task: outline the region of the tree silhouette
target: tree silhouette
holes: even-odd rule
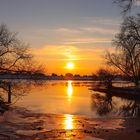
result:
[[[108,94],[105,94],[104,96],[100,94],[92,94],[92,108],[94,111],[96,107],[97,113],[98,115],[103,116],[104,116],[110,113],[115,107],[115,106],[112,100],[112,95]]]
[[[126,117],[140,117],[140,101],[138,100],[131,100],[126,103],[128,104],[123,105],[120,109],[120,114]]]
[[[12,32],[8,29],[6,25],[2,24],[1,26],[0,24],[0,74],[6,73],[15,74],[28,74],[28,77],[33,75],[34,74],[43,72],[43,67],[36,65],[34,61],[33,62],[33,57],[29,51],[29,46],[19,40],[16,33]],[[8,102],[11,103],[11,99],[12,89],[11,91],[13,85],[11,81],[9,80],[0,80],[0,88],[4,90],[8,93]]]
[[[112,88],[112,82],[115,78],[116,76],[116,72],[114,70],[107,68],[102,68],[97,71],[97,76],[101,82],[99,84],[103,86],[104,86],[109,89],[110,88]]]
[[[117,106],[117,102],[113,99],[113,95],[112,95],[108,93],[104,94],[104,95],[95,93],[91,95],[92,103],[92,110],[94,111],[96,110],[98,115],[101,116],[105,116],[112,112],[116,115],[118,116],[122,115],[120,116],[127,117],[140,117],[140,100],[137,99],[133,100],[128,100],[124,98],[121,99],[123,104],[121,106]]]
[[[107,52],[106,57],[107,63],[108,65],[116,67],[120,72],[124,74],[128,77],[130,77],[137,87],[139,80],[140,76],[140,15],[136,15],[138,16],[133,17],[135,16],[125,18],[124,22],[122,23],[120,33],[118,33],[113,41],[113,45],[114,45],[116,49],[115,53],[111,53]]]
[[[0,72],[16,72],[21,71],[21,64],[26,63],[32,58],[32,56],[28,51],[28,47],[27,45],[23,43],[17,38],[16,33],[10,32],[6,25],[2,24],[0,27]],[[23,72],[23,69],[22,70]]]
[[[132,9],[133,6],[136,5],[140,2],[140,0],[113,0],[114,2],[115,3],[119,5],[122,9],[122,13],[125,14]]]

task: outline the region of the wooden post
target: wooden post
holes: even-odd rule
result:
[[[8,84],[8,103],[11,103],[11,84]]]

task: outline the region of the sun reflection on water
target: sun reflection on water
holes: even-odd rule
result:
[[[65,123],[65,129],[73,129],[73,116],[68,114],[65,115],[65,120],[64,125]]]
[[[68,85],[67,92],[69,99],[72,95],[73,91],[72,85],[72,81],[68,81]]]

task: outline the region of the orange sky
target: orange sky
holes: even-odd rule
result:
[[[122,21],[122,16],[117,6],[110,0],[21,0],[3,0],[2,4],[0,4],[0,17],[1,21],[7,25],[11,31],[18,32],[19,38],[24,42],[28,44],[29,43],[33,53],[39,64],[42,63],[46,68],[46,74],[56,73],[57,74],[64,74],[70,72],[74,74],[81,74],[81,75],[94,73],[102,64],[102,58],[104,54],[105,50],[110,49],[111,45],[111,41],[119,30]],[[75,67],[71,70],[66,68],[67,62],[73,62]]]
[[[89,47],[85,48],[78,48],[77,46],[71,45],[57,45],[55,46],[46,46],[38,48],[32,48],[32,52],[35,56],[36,59],[44,65],[46,66],[46,73],[49,74],[53,73],[60,74],[64,74],[69,72],[75,74],[82,74],[80,75],[90,74],[94,73],[97,69],[103,65],[103,60],[104,54],[106,50],[105,47],[94,47],[94,49]],[[72,62],[74,64],[74,68],[72,69],[68,69],[66,66],[68,62]],[[108,50],[110,49],[109,47]]]

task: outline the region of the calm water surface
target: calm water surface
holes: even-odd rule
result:
[[[140,105],[138,101],[133,101],[124,99],[117,97],[112,97],[112,96],[90,90],[89,89],[94,83],[90,81],[48,81],[43,84],[44,85],[36,86],[32,86],[29,91],[26,95],[21,97],[16,103],[17,106],[24,107],[33,111],[42,113],[63,114],[80,115],[96,117],[118,117],[123,116],[127,117],[131,116],[134,117],[139,115],[140,113]],[[71,116],[68,115],[69,120]]]

